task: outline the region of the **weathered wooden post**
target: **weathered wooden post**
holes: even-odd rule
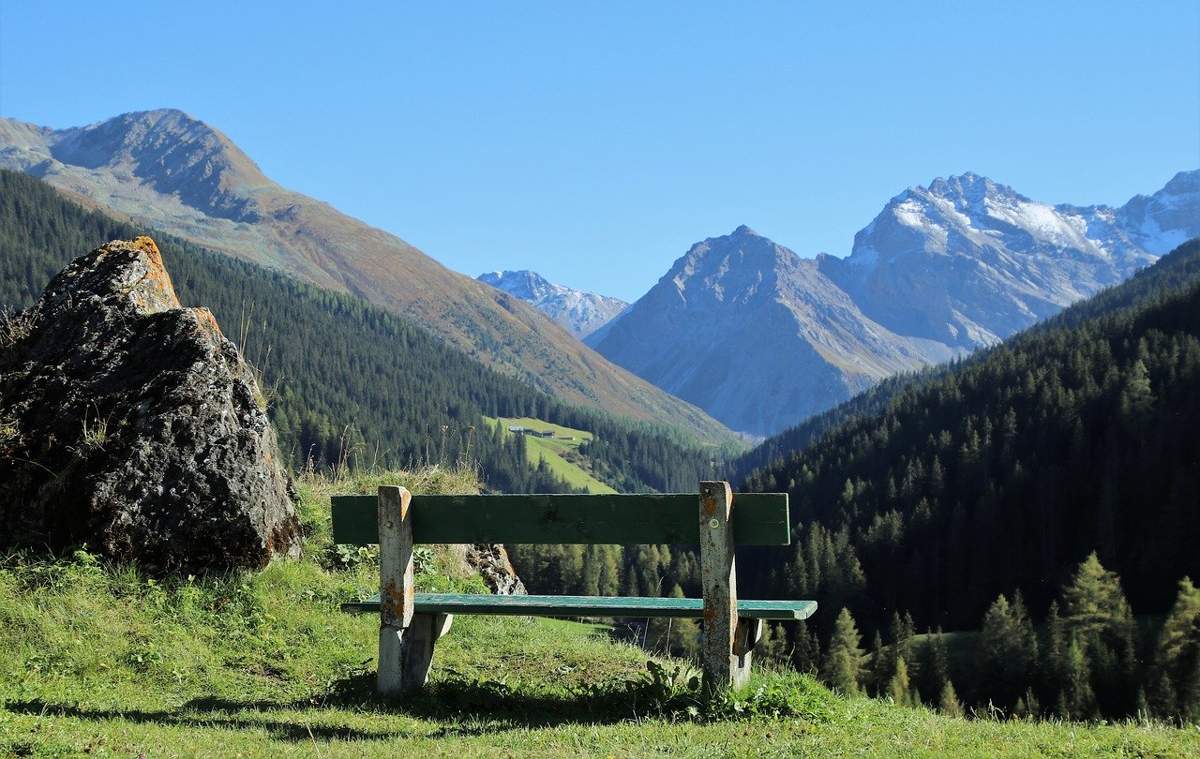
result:
[[[395,695],[404,691],[405,632],[412,622],[414,614],[414,574],[412,557],[413,543],[411,512],[411,495],[407,489],[397,486],[380,486],[378,490],[378,514],[380,561],[380,623],[377,689],[381,695]]]
[[[453,616],[449,614],[414,614],[414,581],[411,494],[405,488],[397,486],[380,486],[378,492],[378,514],[380,557],[380,628],[377,690],[381,695],[396,695],[421,687],[427,680],[436,641],[450,629]]]
[[[710,693],[720,692],[741,684],[745,677],[734,654],[735,639],[738,623],[737,614],[736,573],[733,528],[731,520],[733,503],[732,493],[728,482],[701,482],[699,502],[701,561],[701,575],[704,605],[703,612],[704,629],[703,634],[702,663],[705,688]]]

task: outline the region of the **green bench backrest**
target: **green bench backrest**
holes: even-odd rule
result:
[[[699,542],[700,515],[697,494],[667,494],[663,495],[513,495],[457,496],[414,495],[411,502],[414,543],[613,544],[695,544]],[[733,521],[735,543],[743,545],[786,545],[791,543],[787,493],[770,494],[734,494]],[[361,545],[378,543],[377,495],[332,497],[333,530],[335,543]]]

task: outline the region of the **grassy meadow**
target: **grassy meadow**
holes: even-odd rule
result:
[[[518,426],[539,430],[552,430],[555,438],[525,437],[529,461],[535,466],[540,459],[545,461],[547,466],[554,475],[576,488],[586,488],[590,493],[597,494],[616,493],[613,488],[597,478],[587,469],[585,460],[577,453],[581,444],[592,439],[593,433],[528,417],[508,418],[483,417],[489,425],[502,424],[505,435],[514,434],[508,432],[508,426]]]
[[[147,578],[132,568],[106,565],[84,550],[60,558],[16,554],[0,560],[0,756],[252,757],[297,756],[830,756],[1200,756],[1200,732],[1147,723],[1105,725],[960,719],[859,697],[843,698],[800,673],[760,672],[742,695],[713,705],[699,701],[687,663],[656,658],[610,639],[607,627],[583,622],[525,618],[457,617],[450,635],[439,642],[432,682],[423,694],[390,703],[372,693],[377,618],[342,614],[338,603],[374,591],[377,572],[371,550],[340,551],[329,543],[328,493],[369,492],[382,481],[400,482],[416,492],[473,492],[470,474],[434,470],[329,483],[309,480],[302,488],[303,519],[309,536],[304,560],[273,563],[263,571],[212,577]],[[418,585],[425,590],[484,592],[482,584],[456,563],[452,550],[430,549],[418,554]]]

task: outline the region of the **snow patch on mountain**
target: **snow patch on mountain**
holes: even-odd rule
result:
[[[478,280],[510,294],[533,305],[565,329],[581,340],[598,330],[623,311],[629,304],[619,299],[579,290],[551,282],[535,272],[527,270],[513,271],[499,271],[481,274]]]

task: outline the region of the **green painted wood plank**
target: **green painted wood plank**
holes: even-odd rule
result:
[[[414,541],[420,543],[698,544],[699,540],[698,494],[661,494],[657,495],[507,495],[463,496],[417,495],[412,496]],[[786,545],[791,543],[787,493],[757,494],[734,495],[733,524],[736,545]],[[338,543],[364,545],[378,542],[376,495],[332,497],[334,541]]]
[[[416,594],[414,604],[415,613],[440,613],[497,615],[584,617],[680,617],[701,618],[703,613],[703,599],[672,598],[565,596],[530,595],[512,596],[446,594]],[[817,609],[816,601],[800,600],[738,600],[738,616],[770,620],[801,620],[810,617]],[[341,605],[344,611],[363,613],[379,611],[379,597]]]

